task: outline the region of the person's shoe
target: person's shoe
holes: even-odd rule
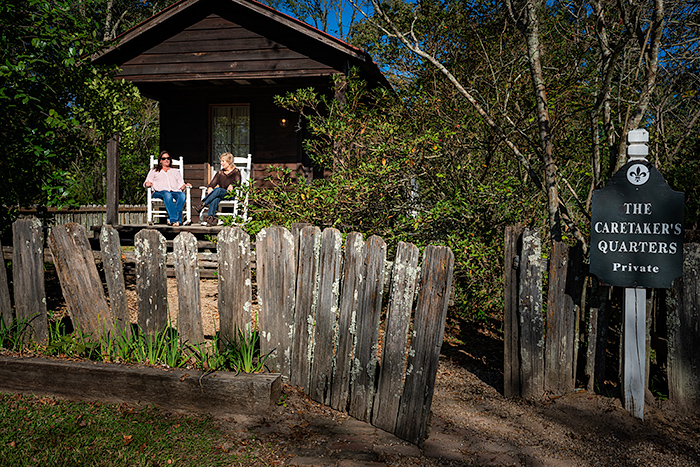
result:
[[[180,223],[179,222],[176,222],[172,223],[172,226],[175,227],[179,227],[180,225]]]
[[[201,202],[196,202],[192,207],[193,211],[197,213],[199,213],[204,209],[205,205]]]
[[[217,225],[216,221],[214,217],[210,215],[210,216],[207,217],[207,225],[209,226],[213,226]]]

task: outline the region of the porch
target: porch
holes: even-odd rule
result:
[[[119,236],[125,268],[125,274],[132,274],[135,262],[134,245],[134,238],[139,231],[146,229],[156,230],[165,237],[168,260],[168,276],[174,276],[173,264],[173,242],[176,236],[183,232],[189,232],[197,238],[198,257],[201,278],[216,278],[217,258],[216,242],[212,241],[224,227],[195,224],[186,226],[172,227],[165,224],[147,224],[146,219],[147,207],[143,205],[121,205],[118,210],[120,223],[112,226]],[[44,261],[53,263],[53,258],[45,243],[54,226],[74,223],[81,225],[88,233],[88,239],[96,260],[101,262],[99,234],[103,226],[107,224],[106,207],[102,206],[81,206],[62,208],[24,208],[20,210],[20,218],[36,217],[41,221],[44,241]],[[12,246],[2,246],[3,255],[6,260],[12,260]]]

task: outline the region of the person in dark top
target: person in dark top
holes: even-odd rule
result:
[[[207,188],[207,194],[203,200],[194,207],[195,212],[199,212],[200,216],[200,223],[203,223],[202,212],[205,207],[208,207],[206,222],[208,226],[212,226],[216,224],[215,216],[220,202],[230,192],[241,183],[241,173],[233,164],[233,155],[229,152],[221,154],[220,158],[221,168],[212,179]]]

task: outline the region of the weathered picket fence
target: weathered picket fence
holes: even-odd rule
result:
[[[387,263],[385,242],[376,236],[364,241],[360,233],[348,233],[344,245],[339,231],[308,226],[299,231],[297,237],[281,226],[262,229],[255,244],[258,315],[262,353],[273,352],[267,366],[300,387],[313,399],[419,445],[425,439],[451,287],[454,258],[450,248],[430,246],[425,249],[421,266],[417,246],[400,242],[393,263]],[[96,335],[110,331],[116,325],[128,331],[129,327],[119,236],[111,226],[104,226],[99,236],[109,301],[105,297],[85,229],[75,223],[54,227],[48,241],[71,319],[84,331]],[[217,236],[219,335],[230,340],[236,328],[244,328],[254,320],[252,291],[251,244],[249,235],[238,228],[224,228]],[[43,278],[43,253],[39,220],[22,219],[13,224],[13,270],[16,316],[21,319],[40,313],[32,322],[36,340],[47,339]],[[156,230],[142,230],[135,236],[136,281],[138,325],[147,333],[156,333],[168,324],[165,238]],[[182,341],[203,342],[197,259],[197,239],[189,232],[181,232],[172,243],[178,290],[178,324]],[[11,309],[0,285],[3,317],[11,317]],[[384,339],[379,343],[380,327],[384,327]]]
[[[62,207],[36,207],[20,208],[18,211],[20,218],[25,218],[36,217],[42,220],[43,224],[49,229],[55,225],[63,225],[69,223],[76,223],[82,225],[89,233],[92,227],[105,225],[106,221],[106,205],[82,205],[84,206]],[[120,205],[118,209],[118,223],[121,225],[142,225],[147,223],[147,205]]]
[[[576,384],[578,351],[585,339],[585,368],[579,373],[587,377],[587,390],[592,391],[603,386],[607,354],[610,350],[606,334],[611,311],[610,288],[597,285],[595,278],[589,287],[583,287],[586,274],[580,250],[571,248],[561,243],[554,243],[548,263],[542,256],[539,233],[518,225],[506,228],[505,239],[504,392],[506,396],[539,397],[546,393],[560,394],[574,390]],[[657,290],[647,302],[648,316],[663,313],[668,328],[667,345],[668,403],[676,408],[695,411],[700,410],[700,299],[700,285],[698,275],[700,268],[700,244],[684,244],[684,276],[676,280],[671,290]],[[543,316],[543,277],[548,271],[547,308]],[[647,327],[647,362],[651,351],[649,321]],[[647,370],[647,389],[649,375]]]

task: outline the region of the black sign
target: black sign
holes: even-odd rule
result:
[[[594,191],[592,201],[590,271],[605,283],[613,286],[661,288],[670,287],[672,280],[682,275],[683,255],[684,193],[673,191],[656,168],[646,160],[630,161],[614,175],[604,188]]]

